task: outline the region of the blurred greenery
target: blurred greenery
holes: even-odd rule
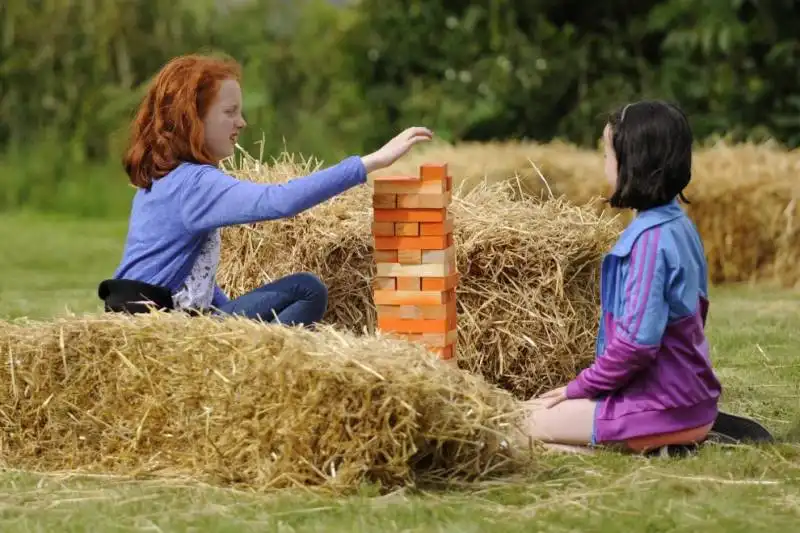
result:
[[[796,0],[611,0],[589,3],[579,0],[484,0],[480,1],[364,0],[346,3],[321,0],[6,0],[0,4],[0,209],[31,208],[90,216],[124,215],[130,193],[120,163],[129,121],[149,79],[173,56],[190,52],[224,52],[238,59],[244,67],[245,112],[251,128],[240,142],[249,150],[275,154],[285,149],[331,160],[377,147],[402,128],[419,122],[429,126],[447,140],[564,139],[584,146],[597,143],[604,114],[615,106],[645,96],[676,100],[689,112],[698,139],[724,137],[734,141],[773,138],[790,147],[800,147],[800,43],[795,35],[800,23]]]

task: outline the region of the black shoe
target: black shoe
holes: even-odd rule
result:
[[[774,442],[774,438],[767,429],[753,420],[743,417],[733,415],[720,411],[708,437],[708,441],[724,444],[759,443],[770,443]]]

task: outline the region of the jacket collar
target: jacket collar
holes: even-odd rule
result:
[[[647,210],[638,214],[623,232],[617,242],[609,253],[619,257],[624,257],[629,254],[636,240],[642,233],[648,229],[665,223],[684,215],[684,210],[679,206],[677,198],[669,203],[658,207]]]

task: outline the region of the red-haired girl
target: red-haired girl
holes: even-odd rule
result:
[[[100,295],[109,309],[132,308],[131,303],[142,297],[159,304],[158,295],[168,295],[160,307],[204,312],[210,310],[288,324],[313,324],[322,318],[327,306],[327,287],[311,273],[296,273],[268,284],[231,301],[218,286],[215,276],[220,254],[220,227],[290,217],[365,182],[368,173],[391,165],[417,143],[430,140],[433,134],[425,127],[408,128],[378,150],[364,157],[352,156],[327,169],[280,184],[259,184],[235,179],[219,170],[218,163],[232,154],[240,131],[247,125],[243,118],[239,65],[232,61],[190,54],[171,61],[158,73],[133,122],[130,146],[123,161],[132,184],[136,187],[123,256],[113,278],[101,284]]]

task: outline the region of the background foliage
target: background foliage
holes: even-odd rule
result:
[[[221,50],[243,63],[246,116],[250,124],[244,147],[274,155],[284,149],[331,159],[372,149],[409,124],[423,122],[451,141],[521,138],[544,141],[559,137],[581,145],[596,145],[604,114],[614,106],[643,96],[678,100],[690,114],[698,139],[721,136],[735,140],[773,138],[790,147],[800,146],[800,13],[794,0],[610,0],[588,3],[582,0],[392,0],[363,0],[344,4],[323,0],[6,0],[0,4],[0,207],[69,211],[87,215],[126,214],[130,191],[119,164],[128,122],[148,80],[169,57],[188,52]]]

